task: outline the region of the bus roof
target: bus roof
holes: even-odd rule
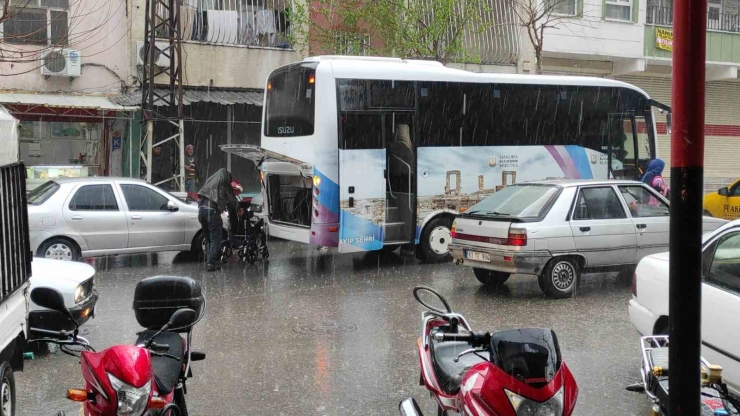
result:
[[[483,83],[561,85],[625,88],[633,90],[648,98],[648,94],[636,86],[620,81],[595,77],[552,75],[539,75],[484,73],[477,73],[446,67],[440,63],[435,61],[406,60],[398,58],[378,57],[331,56],[317,56],[304,59],[304,62],[319,62],[319,65],[331,65],[334,78],[355,79],[404,80],[411,81],[437,81]]]

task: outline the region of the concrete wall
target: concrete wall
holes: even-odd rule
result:
[[[46,79],[41,75],[40,64],[41,52],[49,48],[39,45],[26,45],[4,44],[2,50],[16,49],[24,52],[23,60],[32,59],[32,62],[17,63],[5,61],[0,64],[0,89],[11,89],[44,92],[62,91],[105,92],[114,92],[120,89],[122,80],[130,86],[131,80],[127,57],[129,42],[127,12],[128,2],[110,2],[102,4],[96,0],[70,1],[68,13],[69,29],[69,45],[65,47],[80,51],[82,65],[81,76],[71,80],[64,77],[50,77]]]
[[[304,59],[299,53],[292,50],[251,48],[247,47],[212,45],[200,43],[183,43],[184,66],[183,71],[183,84],[189,86],[207,86],[229,88],[254,88],[263,89],[269,73],[280,67]]]

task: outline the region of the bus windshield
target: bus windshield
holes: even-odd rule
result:
[[[315,66],[308,64],[298,64],[282,68],[272,73],[268,79],[266,94],[266,106],[264,136],[280,137],[303,136],[312,135],[314,131],[315,83]]]

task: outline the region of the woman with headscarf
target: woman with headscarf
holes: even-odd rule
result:
[[[662,176],[665,165],[665,162],[661,159],[657,158],[650,161],[647,171],[644,174],[641,179],[642,182],[650,186],[661,194],[662,196],[667,197],[669,189]]]

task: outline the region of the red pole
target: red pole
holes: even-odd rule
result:
[[[694,416],[700,414],[701,299],[701,256],[704,140],[705,108],[705,48],[707,9],[707,0],[679,0],[674,3],[674,31],[672,97],[673,122],[671,141],[671,194],[669,328],[670,343],[669,356],[669,416]]]

